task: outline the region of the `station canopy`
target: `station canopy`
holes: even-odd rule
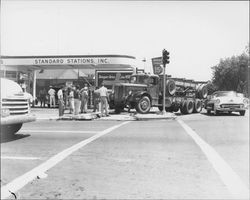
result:
[[[136,63],[136,58],[132,56],[124,55],[69,55],[61,56],[55,56],[1,56],[1,70],[6,70],[11,69],[19,71],[23,71],[44,70],[68,69],[91,69],[106,70],[129,69],[135,69]]]

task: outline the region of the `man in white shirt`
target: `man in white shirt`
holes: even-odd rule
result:
[[[60,86],[62,87],[58,90],[57,94],[58,98],[59,110],[59,116],[63,116],[64,112],[64,107],[63,92],[63,86]]]
[[[98,91],[100,95],[101,107],[101,116],[105,116],[103,114],[103,110],[105,107],[105,112],[106,116],[109,116],[108,109],[108,93],[107,89],[104,85],[104,83],[100,84],[103,86],[96,91]]]
[[[50,103],[50,107],[52,107],[52,103],[54,108],[55,106],[55,91],[52,87],[51,85],[50,88],[48,92],[49,96]]]

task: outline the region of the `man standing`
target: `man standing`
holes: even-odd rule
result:
[[[74,104],[74,110],[75,108],[74,113],[76,115],[78,115],[80,111],[81,102],[80,99],[80,92],[79,85],[76,85],[73,89]]]
[[[51,85],[50,88],[48,92],[49,96],[50,107],[52,107],[52,103],[54,108],[55,108],[55,91],[52,87]]]
[[[83,88],[80,90],[81,98],[81,113],[86,113],[87,111],[87,105],[89,97],[89,92],[87,84],[85,83]]]
[[[97,86],[95,91],[94,89],[93,95],[93,99],[94,105],[93,112],[94,112],[98,111],[99,113],[100,109],[100,104],[99,106],[100,102],[100,96]]]
[[[39,106],[44,107],[45,107],[46,97],[46,89],[44,88],[41,90],[40,90],[39,94],[41,105]]]
[[[64,105],[63,90],[63,86],[61,86],[57,93],[58,98],[59,110],[59,117],[62,116],[63,116],[64,112]]]
[[[101,116],[105,116],[103,114],[103,110],[105,106],[105,112],[106,116],[109,116],[108,109],[108,94],[106,86],[105,88],[103,81],[101,85],[102,87],[98,89],[99,95],[100,93],[101,108]]]

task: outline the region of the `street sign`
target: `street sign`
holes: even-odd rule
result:
[[[162,65],[162,57],[154,57],[156,58],[152,58],[152,64],[155,65]]]
[[[156,58],[152,58],[152,62],[153,70],[154,74],[157,74],[158,75],[162,73],[163,72],[162,63],[162,57],[154,57]]]

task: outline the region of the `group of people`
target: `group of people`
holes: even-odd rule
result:
[[[47,93],[45,89],[44,89],[39,92],[40,102],[41,100],[41,106],[45,107],[46,99],[47,101],[49,100],[50,107],[55,107],[56,94],[58,98],[59,112],[59,116],[62,116],[64,114],[64,110],[68,107],[69,109],[69,113],[72,114],[78,115],[80,113],[87,113],[87,110],[89,98],[89,89],[87,84],[84,84],[84,87],[80,89],[79,85],[73,85],[70,87],[61,86],[59,90],[56,92],[50,85],[50,88]],[[101,116],[104,116],[104,109],[105,111],[105,115],[109,117],[108,104],[108,94],[107,89],[104,85],[103,82],[101,86],[98,90],[96,87],[93,93],[93,112],[100,111],[101,111]]]

